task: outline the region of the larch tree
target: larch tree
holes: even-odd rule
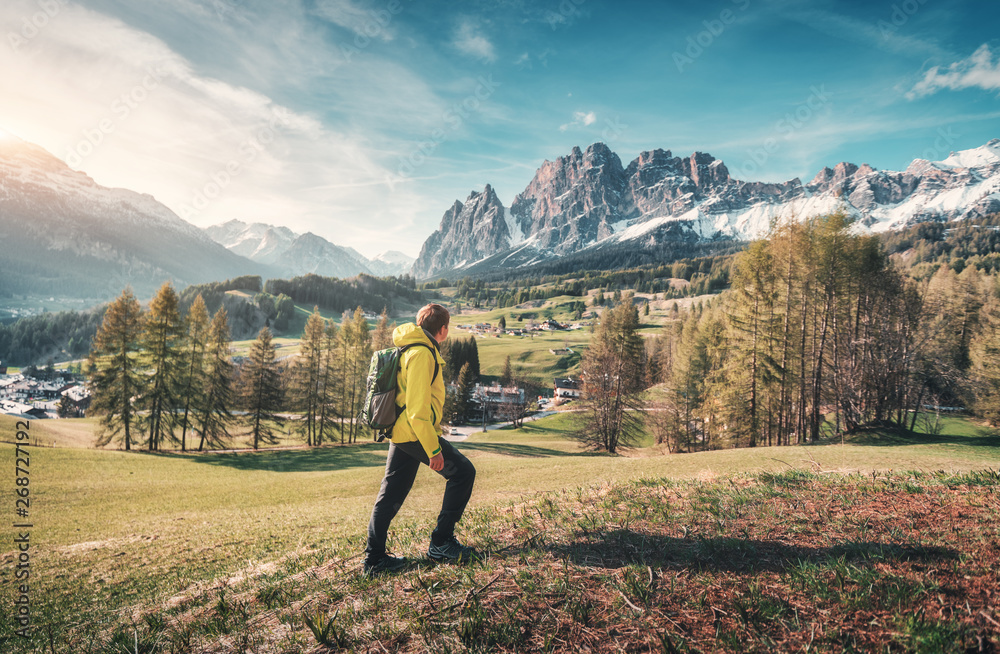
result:
[[[180,382],[180,398],[185,408],[181,420],[181,450],[186,452],[186,436],[191,423],[191,411],[204,391],[204,364],[209,328],[209,315],[202,296],[200,293],[193,302],[185,318],[186,328],[186,340],[184,346],[184,365]]]
[[[626,296],[615,308],[602,314],[600,324],[583,357],[582,365],[585,388],[583,426],[574,434],[577,440],[589,447],[614,453],[623,447],[629,447],[640,437],[643,425],[639,394],[642,390],[642,371],[643,341],[638,332],[639,316],[630,296]]]
[[[364,389],[366,376],[372,354],[372,347],[369,327],[362,308],[358,306],[355,311],[349,325],[345,324],[341,336],[346,343],[347,352],[346,367],[348,387],[347,414],[350,418],[350,428],[349,439],[351,443],[356,441],[358,429],[356,417],[360,412],[361,404],[364,399]]]
[[[393,347],[392,335],[394,327],[389,321],[388,309],[383,309],[376,327],[371,336],[373,350],[377,351]]]
[[[230,439],[229,428],[235,420],[232,411],[236,404],[236,397],[234,385],[234,368],[230,358],[231,338],[226,309],[221,306],[214,316],[208,330],[206,353],[204,359],[204,367],[202,392],[196,407],[198,424],[201,435],[198,450],[202,451],[206,445],[210,447],[224,447]]]
[[[143,351],[144,367],[150,371],[147,388],[142,405],[147,413],[146,418],[148,429],[148,451],[160,451],[163,441],[174,439],[174,428],[178,421],[176,412],[180,405],[179,399],[181,378],[184,368],[183,340],[184,336],[184,325],[179,312],[179,299],[172,285],[167,281],[159,290],[150,303],[144,322],[141,343]]]
[[[975,336],[971,339],[969,352],[971,363],[970,374],[973,391],[973,406],[977,414],[984,418],[993,426],[1000,426],[1000,299],[995,295],[990,295],[980,310],[978,330]]]
[[[728,314],[734,356],[730,358],[730,377],[733,382],[738,380],[742,391],[739,396],[745,398],[745,405],[730,417],[730,424],[742,426],[739,431],[746,433],[749,447],[755,447],[761,434],[762,397],[765,384],[774,365],[771,356],[770,339],[773,316],[775,275],[768,241],[753,242],[736,260],[734,266]]]
[[[323,351],[323,360],[320,401],[321,405],[318,421],[318,439],[321,444],[328,434],[332,437],[333,424],[336,420],[343,434],[343,424],[337,409],[337,399],[339,395],[339,371],[342,366],[340,357],[339,340],[339,331],[335,323],[331,320],[324,330]]]
[[[102,323],[93,340],[87,363],[91,396],[91,412],[99,418],[99,430],[95,445],[100,448],[117,439],[127,452],[137,440],[137,409],[134,404],[135,398],[142,395],[146,380],[140,359],[140,338],[142,331],[142,310],[131,289],[127,288],[106,310]]]
[[[319,445],[319,418],[322,408],[322,387],[324,380],[323,360],[324,332],[324,323],[317,306],[306,322],[300,346],[300,352],[292,368],[292,378],[291,385],[293,400],[297,408],[303,412],[303,428],[308,446]]]

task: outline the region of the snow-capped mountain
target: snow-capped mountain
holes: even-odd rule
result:
[[[856,218],[861,227],[875,233],[895,229],[917,222],[957,220],[1000,212],[1000,138],[977,148],[955,153],[941,161],[914,160],[903,172],[879,171],[865,164],[841,163],[821,171],[808,185],[796,178],[780,184],[733,179],[723,161],[700,151],[681,159],[662,149],[642,153],[625,168],[617,155],[601,142],[542,165],[526,189],[506,209],[487,185],[483,193],[473,193],[464,205],[458,201],[445,213],[439,229],[428,238],[413,268],[415,276],[425,278],[441,272],[464,269],[488,258],[491,265],[523,265],[584,250],[618,244],[650,245],[675,240],[752,239],[764,236],[774,220],[805,218],[842,209]]]
[[[411,269],[415,259],[410,256],[398,251],[391,250],[379,254],[368,261],[368,266],[376,275],[383,276],[399,276],[408,273]]]
[[[261,272],[260,266],[221,247],[200,230],[148,195],[100,186],[85,174],[74,170],[42,148],[7,134],[0,138],[0,282],[0,292],[59,295],[105,299],[116,296],[129,284],[139,296],[150,295],[164,280],[172,280],[177,287]]]
[[[400,275],[409,271],[414,260],[400,252],[387,252],[370,260],[352,248],[338,246],[312,233],[298,234],[285,227],[258,223],[248,224],[238,220],[231,220],[224,223],[205,228],[207,234],[228,249],[259,263],[268,265],[280,275],[295,276],[311,273],[342,278],[364,273],[380,276]]]

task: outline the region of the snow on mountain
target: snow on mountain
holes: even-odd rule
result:
[[[1000,138],[979,147],[951,154],[941,161],[914,160],[904,172],[884,171],[844,162],[822,170],[807,185],[797,178],[778,184],[733,179],[722,161],[699,151],[681,159],[662,149],[642,153],[626,167],[602,142],[541,165],[526,189],[506,208],[492,197],[485,211],[477,192],[464,205],[457,201],[425,244],[414,266],[414,274],[425,277],[452,270],[457,271],[485,262],[499,266],[519,266],[588,249],[633,242],[640,247],[674,240],[753,239],[764,237],[774,221],[797,220],[841,210],[854,217],[860,230],[883,232],[926,220],[950,221],[1000,212]]]
[[[414,258],[399,251],[390,250],[379,254],[369,260],[368,264],[373,273],[382,276],[399,276],[409,272],[415,260]]]
[[[4,273],[0,284],[9,292],[37,292],[102,299],[119,294],[126,285],[132,285],[137,294],[148,294],[168,278],[179,286],[260,272],[260,267],[220,246],[199,229],[147,194],[100,186],[84,173],[76,171],[40,147],[9,135],[0,139],[0,240],[4,245],[0,257]]]
[[[298,234],[286,227],[259,223],[248,224],[238,220],[231,220],[223,223],[205,228],[205,233],[230,250],[262,264],[268,265],[278,274],[288,276],[301,276],[309,273],[342,278],[354,276],[360,273],[376,274],[365,257],[353,249],[338,246],[312,233]]]

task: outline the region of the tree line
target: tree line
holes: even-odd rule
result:
[[[108,308],[95,337],[86,365],[92,396],[91,412],[99,417],[98,447],[114,443],[126,450],[142,447],[155,452],[166,446],[200,450],[228,447],[240,437],[253,448],[276,443],[283,427],[293,418],[291,426],[310,447],[338,439],[342,443],[355,442],[362,431],[353,419],[360,411],[367,368],[373,350],[391,346],[392,328],[384,311],[373,331],[360,308],[344,313],[340,325],[324,319],[317,309],[308,317],[296,357],[280,357],[269,326],[261,328],[247,355],[234,358],[226,308],[221,306],[210,319],[203,297],[197,295],[186,312],[181,312],[179,296],[170,284],[164,284],[145,310],[128,288]]]
[[[997,280],[970,266],[959,271],[941,264],[926,281],[908,276],[892,262],[880,238],[855,234],[846,215],[837,213],[775,228],[768,239],[752,243],[734,262],[731,288],[706,308],[690,312],[649,344],[647,380],[664,383],[656,423],[657,438],[675,450],[800,443],[818,440],[826,428],[838,434],[877,426],[913,430],[919,412],[928,406],[968,406],[995,422],[1000,391],[997,381],[998,358]]]
[[[275,296],[283,294],[300,304],[313,305],[336,311],[347,311],[359,306],[372,311],[394,310],[399,299],[409,304],[421,303],[424,299],[422,293],[416,289],[416,284],[411,276],[377,278],[366,274],[361,274],[353,278],[343,279],[308,274],[291,280],[271,279],[266,282],[263,290]]]
[[[709,303],[699,303],[645,344],[637,334],[638,310],[629,296],[603,313],[582,362],[586,393],[583,427],[576,436],[587,445],[612,452],[636,442],[646,427],[672,451],[814,442],[826,434],[854,432],[871,428],[915,430],[918,417],[934,407],[968,407],[994,425],[1000,425],[1000,283],[977,266],[939,265],[924,278],[911,276],[891,259],[884,242],[877,237],[857,235],[845,214],[835,213],[798,223],[775,226],[767,239],[754,242],[732,262],[732,287]]]

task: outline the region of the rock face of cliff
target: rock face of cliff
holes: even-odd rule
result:
[[[419,278],[447,271],[458,271],[486,258],[502,266],[563,256],[593,247],[630,242],[640,246],[681,239],[755,239],[764,235],[774,220],[801,219],[843,209],[869,231],[887,231],[925,220],[956,220],[1000,212],[1000,138],[977,148],[955,153],[941,161],[916,160],[903,172],[879,171],[866,164],[841,163],[822,170],[806,186],[797,178],[779,184],[734,179],[723,162],[706,153],[696,152],[685,158],[660,149],[644,152],[623,168],[619,157],[601,142],[542,164],[525,190],[516,196],[507,212],[490,186],[447,211],[438,230],[426,241],[412,271]]]
[[[507,212],[490,185],[486,185],[482,192],[473,191],[464,203],[457,201],[447,210],[442,218],[439,229],[426,240],[413,267],[413,274],[419,277],[427,277],[438,271],[460,268],[470,265],[508,247],[511,242],[511,234],[507,221]]]

